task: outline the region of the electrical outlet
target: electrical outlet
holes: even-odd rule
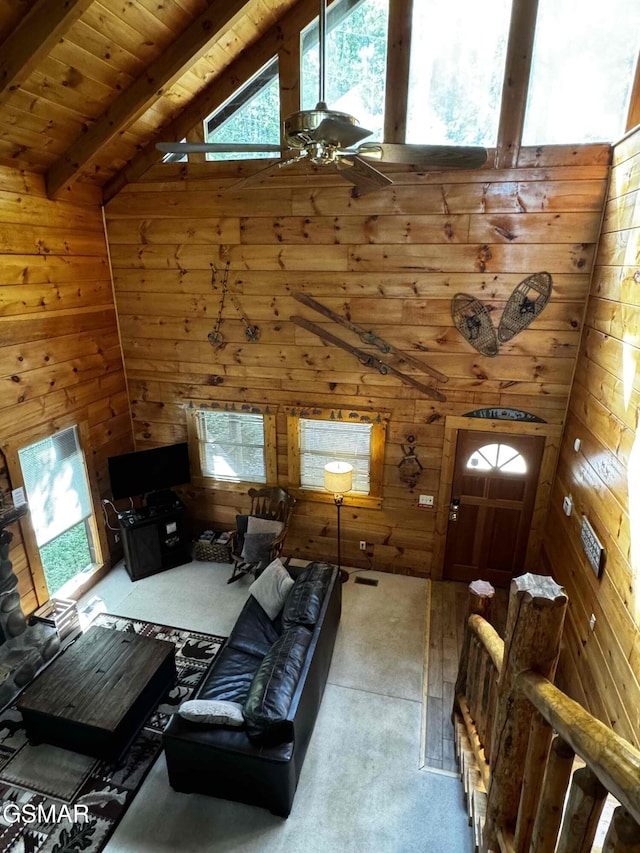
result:
[[[433,507],[434,503],[434,497],[431,495],[420,495],[418,501],[418,507]]]
[[[367,547],[367,544],[365,540],[360,540],[359,546],[360,550],[365,551]]]
[[[591,616],[589,622],[589,626],[592,632],[594,631],[596,622],[596,618],[594,614],[591,614]]]

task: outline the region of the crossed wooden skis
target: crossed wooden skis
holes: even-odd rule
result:
[[[324,340],[352,354],[366,367],[377,369],[382,375],[391,374],[397,376],[401,381],[430,397],[442,402],[446,402],[446,397],[439,391],[402,372],[397,366],[411,366],[441,382],[448,382],[448,377],[435,369],[410,355],[398,353],[393,346],[381,338],[348,320],[338,313],[318,302],[308,295],[299,292],[292,294],[296,300],[336,322],[358,335],[365,344],[373,345],[388,357],[384,359],[351,344],[303,317],[296,315],[291,316],[290,320]]]

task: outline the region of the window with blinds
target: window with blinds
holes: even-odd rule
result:
[[[389,413],[351,410],[347,413],[337,410],[314,408],[312,412],[307,409],[290,408],[287,418],[288,456],[288,483],[290,488],[299,491],[298,497],[306,500],[329,501],[334,499],[324,487],[324,467],[330,462],[345,462],[353,467],[352,487],[344,497],[345,503],[363,507],[380,508],[382,504],[382,488],[386,431]]]
[[[198,448],[201,476],[223,481],[262,483],[267,483],[265,444],[264,415],[260,414],[220,411],[198,410],[196,414]]]
[[[67,598],[86,580],[90,573],[100,567],[102,558],[87,467],[81,444],[82,427],[72,426],[23,448],[18,448],[17,453],[30,513],[30,518],[45,583],[50,596],[57,594]],[[29,553],[30,559],[38,572],[35,554]],[[33,546],[27,542],[28,551]]]
[[[70,528],[89,518],[93,514],[83,454],[78,438],[77,427],[74,426],[20,450],[18,454],[24,479],[26,493],[38,547],[45,545]]]
[[[370,474],[372,423],[362,423],[340,422],[300,418],[299,423],[300,479],[301,488],[324,491],[324,466],[331,461],[344,461],[353,466],[353,482],[351,493],[368,495],[370,491]]]

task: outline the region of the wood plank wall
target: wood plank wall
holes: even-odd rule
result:
[[[89,425],[90,447],[84,447],[96,470],[101,495],[107,495],[106,457],[132,448],[131,422],[120,348],[99,195],[95,189],[78,187],[68,198],[55,202],[46,199],[42,176],[0,168],[0,382],[0,448],[4,453],[84,420]],[[30,613],[38,605],[31,569],[22,541],[20,524],[14,524],[11,558],[17,571],[24,612]],[[3,489],[10,487],[4,456],[0,454],[0,469],[5,472],[0,484]]]
[[[560,673],[564,688],[594,714],[636,745],[640,745],[640,452],[638,436],[640,393],[640,129],[616,146],[610,185],[577,368],[552,498],[548,531],[543,547],[543,564],[568,591],[569,605]],[[588,519],[606,550],[606,564],[600,580],[596,577],[581,548],[580,529],[583,514]],[[566,494],[573,498],[573,512],[569,518],[562,513],[562,500]],[[589,625],[592,613],[596,620],[593,632]],[[579,450],[573,449],[576,438],[581,442]]]
[[[397,169],[393,188],[354,200],[349,184],[333,177],[280,174],[267,185],[227,190],[238,177],[257,167],[246,165],[241,173],[234,164],[164,165],[151,170],[140,183],[130,185],[106,206],[107,226],[137,448],[142,448],[186,439],[185,406],[189,400],[266,404],[277,409],[278,477],[287,486],[286,407],[314,405],[343,411],[354,408],[390,412],[384,470],[382,510],[346,505],[343,515],[343,563],[420,576],[430,576],[434,512],[416,508],[419,493],[438,495],[445,415],[460,415],[485,406],[522,409],[559,425],[563,421],[574,369],[605,192],[609,148],[523,150],[520,169],[418,173]],[[384,376],[290,322],[290,315],[301,314],[355,344],[359,339],[292,299],[299,290],[377,333],[399,349],[416,354],[451,378],[442,388],[448,401],[438,403],[392,376]],[[552,272],[554,289],[550,303],[534,324],[502,347],[497,358],[481,357],[454,328],[450,312],[451,298],[458,290],[480,297],[496,319],[516,284],[538,269]],[[303,558],[336,559],[335,507],[328,503],[299,502],[284,551]],[[193,489],[183,495],[199,527],[234,527],[235,514],[248,508],[245,490]],[[230,261],[229,283],[251,322],[260,326],[260,341],[248,343],[240,317],[228,302],[221,330],[228,345],[215,352],[206,339],[217,317],[221,286],[212,287],[210,263],[222,269]],[[416,452],[424,468],[415,490],[400,481],[399,465],[410,434],[416,437]],[[369,542],[367,555],[359,551],[358,541]]]

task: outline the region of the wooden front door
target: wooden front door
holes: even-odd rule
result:
[[[487,580],[495,586],[507,587],[510,579],[522,573],[538,481],[540,464],[544,446],[544,437],[459,430],[458,437],[444,563],[444,578],[468,582],[478,579]]]

